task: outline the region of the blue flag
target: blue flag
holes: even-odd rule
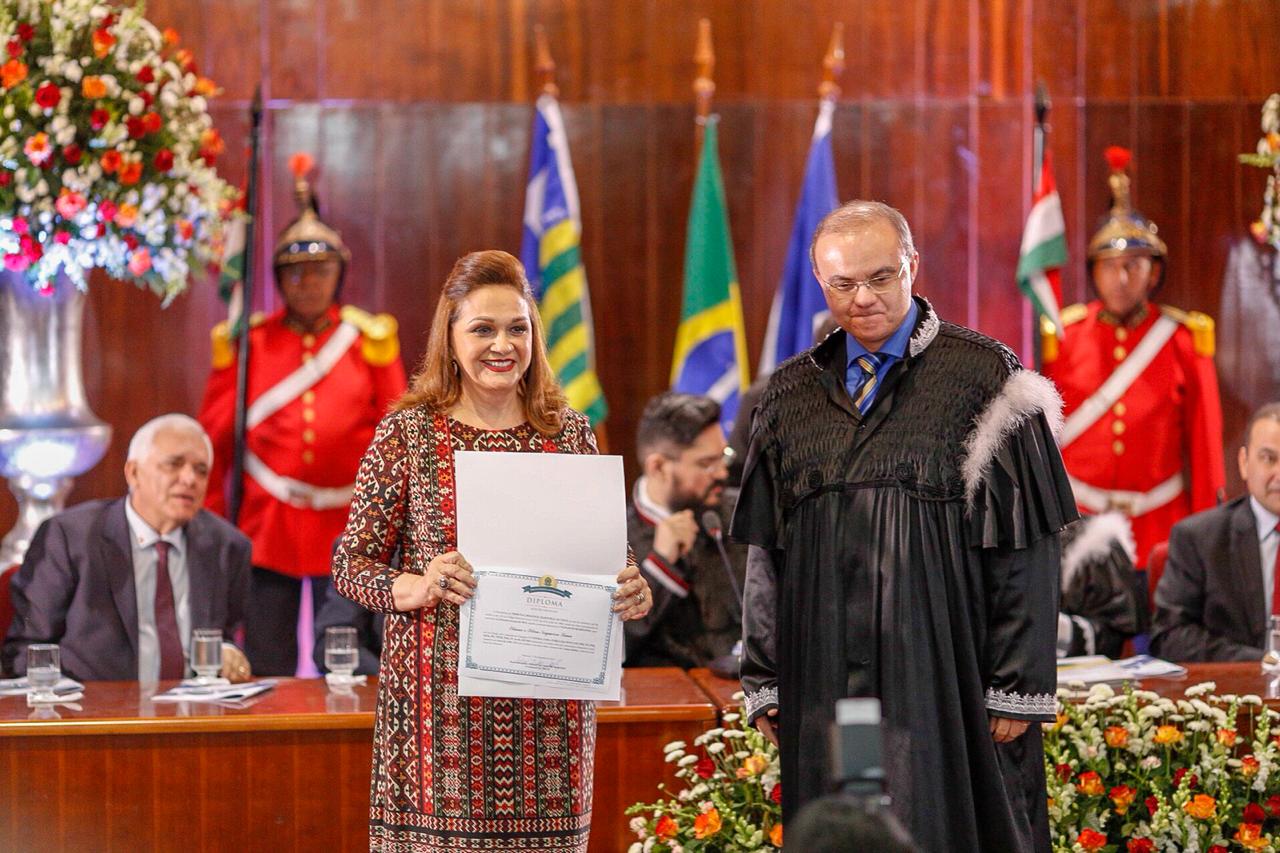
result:
[[[579,246],[581,229],[579,200],[562,117],[556,98],[546,93],[537,100],[524,214],[524,227],[521,257],[538,305],[545,332],[549,360],[571,407],[588,416],[594,428],[607,416],[607,404],[595,369],[593,327],[589,294]]]
[[[827,307],[820,285],[814,277],[809,257],[810,243],[820,221],[839,204],[830,138],[835,101],[824,99],[821,103],[807,160],[802,190],[796,210],[781,281],[773,302],[758,372],[760,376],[768,374],[782,361],[811,347],[815,330],[826,316]]]

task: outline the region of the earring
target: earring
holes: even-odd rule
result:
[[[451,360],[455,377],[460,377],[460,366],[456,359]]]

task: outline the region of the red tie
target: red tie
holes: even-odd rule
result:
[[[1271,610],[1271,615],[1280,615],[1280,546],[1277,549],[1275,565],[1273,571],[1273,594]],[[1279,522],[1274,529],[1276,536],[1280,536],[1280,524]]]
[[[182,679],[184,672],[183,652],[176,620],[176,610],[172,586],[168,569],[168,554],[172,544],[160,539],[156,544],[157,563],[155,596],[154,601],[154,615],[159,644],[161,679]]]

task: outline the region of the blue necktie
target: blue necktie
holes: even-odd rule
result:
[[[867,353],[855,359],[855,364],[863,371],[864,377],[861,385],[854,395],[854,403],[860,413],[865,415],[874,399],[875,391],[877,385],[876,374],[879,364],[879,359],[875,354]]]

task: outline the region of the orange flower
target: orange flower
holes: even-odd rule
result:
[[[41,166],[48,162],[53,155],[53,148],[46,133],[38,132],[27,139],[24,145],[24,152],[33,164]]]
[[[106,96],[107,92],[107,88],[104,82],[100,77],[94,76],[85,76],[82,81],[82,93],[85,98],[92,99],[97,99]]]
[[[1206,794],[1198,794],[1182,806],[1183,810],[1195,819],[1208,820],[1214,817],[1216,810],[1216,799]]]
[[[1242,764],[1241,769],[1241,773],[1246,777],[1252,777],[1259,771],[1259,762],[1252,754],[1244,756],[1241,760]]]
[[[1105,729],[1104,736],[1107,745],[1114,748],[1123,748],[1127,743],[1129,732],[1124,726],[1110,726]]]
[[[1079,775],[1076,786],[1079,791],[1087,796],[1097,796],[1103,794],[1105,790],[1098,773],[1094,771],[1088,771]]]
[[[678,831],[678,824],[668,815],[662,815],[658,820],[655,826],[654,835],[660,840],[664,841],[674,837]]]
[[[11,59],[0,66],[0,82],[6,90],[12,88],[25,80],[28,74],[28,67],[22,62],[16,59]]]
[[[217,85],[213,80],[202,76],[198,78],[194,88],[195,93],[202,96],[210,96],[216,94],[217,90]]]
[[[756,753],[746,758],[736,772],[737,777],[741,779],[758,775],[764,771],[768,765],[768,761],[763,755]]]
[[[1236,833],[1234,837],[1245,849],[1260,849],[1269,845],[1269,840],[1262,835],[1262,825],[1255,823],[1242,823]]]
[[[1182,732],[1175,726],[1171,725],[1160,725],[1154,737],[1155,743],[1162,744],[1168,744],[1180,742],[1184,736]]]
[[[1234,730],[1223,728],[1217,729],[1217,741],[1221,744],[1229,747],[1234,746],[1237,738],[1237,734]]]
[[[179,33],[174,28],[170,27],[164,29],[162,34],[164,43],[170,46],[176,45],[180,39]]]
[[[1082,831],[1077,840],[1077,844],[1084,849],[1088,851],[1094,851],[1099,850],[1108,843],[1106,835],[1091,829],[1086,828]]]
[[[770,843],[779,848],[782,848],[783,844],[783,827],[781,823],[778,823],[773,826],[769,836]]]
[[[117,226],[124,228],[129,228],[135,223],[138,215],[138,208],[132,204],[122,203],[119,207],[114,217],[114,221]]]
[[[105,174],[111,174],[115,172],[120,168],[122,161],[122,156],[119,151],[112,149],[103,153],[100,159],[100,166]]]
[[[1280,133],[1274,132],[1269,132],[1267,135],[1267,142],[1270,151],[1275,152],[1280,151]]]
[[[131,161],[126,163],[121,167],[119,175],[120,182],[124,185],[129,185],[136,184],[140,179],[142,172],[142,165],[140,161]]]
[[[1056,731],[1060,730],[1067,721],[1068,719],[1066,714],[1059,712],[1056,716],[1055,721],[1052,725],[1051,730]]]
[[[105,29],[99,29],[94,32],[92,39],[95,56],[100,59],[105,58],[115,44],[116,38]]]
[[[694,830],[695,838],[699,839],[703,839],[715,834],[721,829],[721,818],[718,812],[715,808],[711,808],[710,810],[699,815],[694,822]]]
[[[1125,785],[1119,785],[1110,789],[1109,798],[1113,801],[1115,814],[1124,815],[1128,810],[1137,795],[1137,790]]]

